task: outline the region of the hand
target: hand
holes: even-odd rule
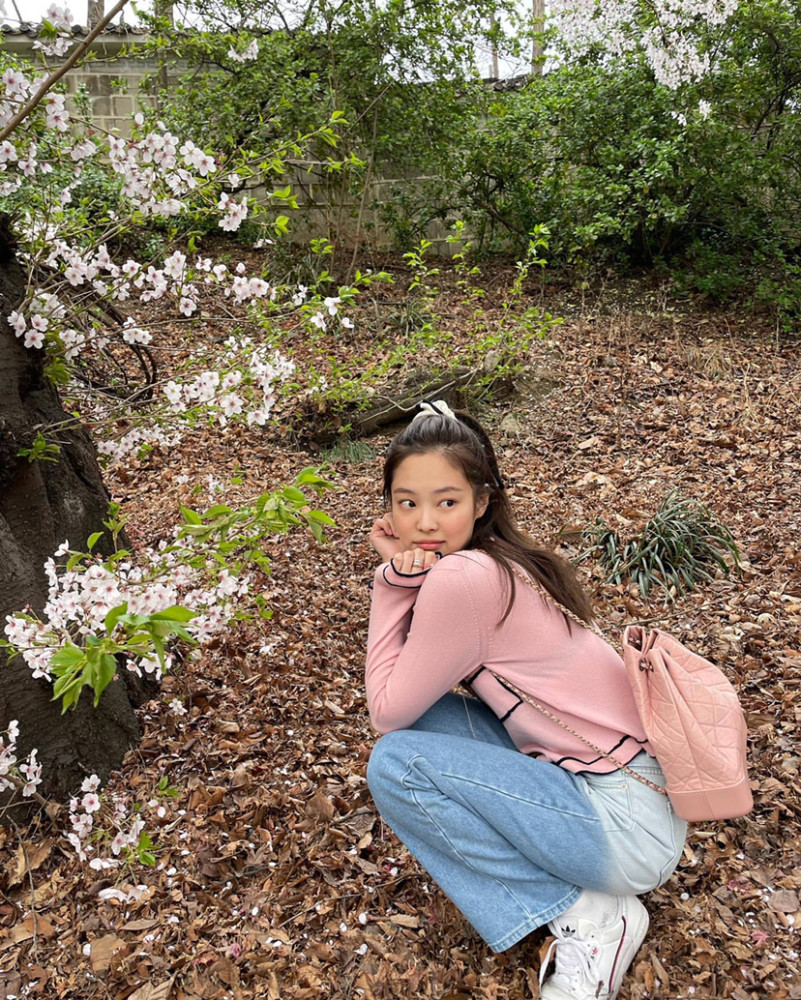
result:
[[[370,542],[379,554],[384,562],[388,561],[401,551],[401,547],[394,530],[391,514],[387,513],[374,521],[369,537]]]
[[[407,575],[411,575],[427,571],[439,560],[440,556],[434,552],[417,548],[413,548],[399,553],[392,557],[392,564],[397,572]]]

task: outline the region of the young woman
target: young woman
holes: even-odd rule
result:
[[[686,824],[673,813],[667,797],[651,786],[664,780],[644,734],[620,657],[599,635],[570,617],[591,623],[591,607],[567,562],[533,544],[515,525],[491,443],[479,424],[440,402],[426,405],[390,445],[384,471],[385,514],[374,522],[369,539],[382,560],[373,580],[365,688],[373,727],[381,734],[368,763],[368,783],[381,815],[494,951],[503,951],[546,923],[554,937],[555,972],[546,980],[551,953],[541,969],[541,996],[550,1000],[609,1000],[616,997],[623,977],[647,933],[648,913],[636,896],[665,882],[682,853]],[[575,733],[611,754],[616,763],[590,749]],[[572,733],[533,707],[526,698],[533,698]],[[451,692],[461,682],[474,697]]]

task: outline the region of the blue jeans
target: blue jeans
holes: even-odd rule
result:
[[[520,753],[495,715],[478,700],[448,693],[409,729],[391,732],[378,740],[370,759],[366,778],[380,814],[495,952],[505,950],[570,907],[584,887],[620,896],[649,891],[667,880],[681,857],[687,825],[672,812],[668,799],[620,770],[607,775],[575,774],[553,764]],[[628,766],[658,784],[664,781],[656,760],[643,752]]]

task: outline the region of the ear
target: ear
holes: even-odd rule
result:
[[[489,493],[486,491],[476,498],[475,502],[476,520],[483,516],[488,506],[489,498]]]

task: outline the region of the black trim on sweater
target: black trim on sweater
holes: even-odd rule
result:
[[[526,704],[523,700],[518,697],[517,703],[510,708],[503,716],[498,717],[498,721],[504,723],[512,714],[515,711],[523,704]]]
[[[390,581],[387,577],[387,571],[391,564],[389,563],[384,566],[382,573],[384,580],[388,585],[397,589],[405,589],[407,590],[418,589],[414,587],[407,587]],[[428,574],[428,569],[426,569],[417,573],[408,574],[402,573],[393,567],[392,568],[394,573],[398,576],[405,579],[413,579],[419,577],[424,577]]]
[[[606,759],[602,754],[589,761],[575,756],[566,755],[554,762],[560,766],[564,761],[573,761],[590,766]],[[607,754],[612,754],[630,740],[641,747],[648,740],[640,740],[630,735],[624,735],[611,749],[607,750]],[[625,760],[623,763],[629,763]]]

